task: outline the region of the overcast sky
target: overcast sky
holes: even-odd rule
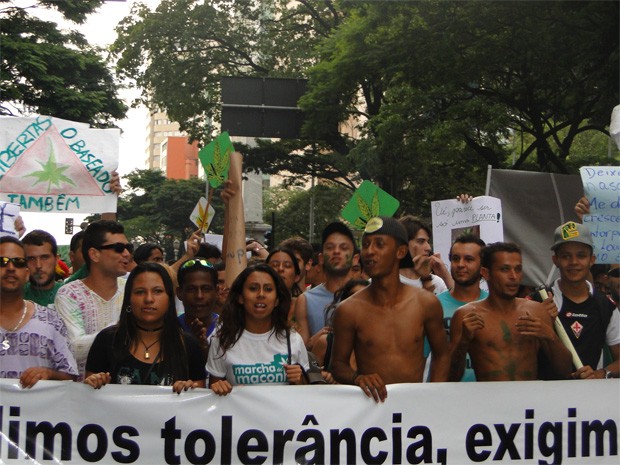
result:
[[[62,16],[56,12],[40,8],[34,8],[30,10],[44,19],[56,22],[63,28],[69,27],[78,30],[85,35],[90,44],[104,47],[112,43],[116,38],[115,27],[130,12],[131,6],[137,0],[107,1],[94,13],[89,16],[86,24],[78,25],[64,22]],[[122,131],[120,141],[119,164],[118,170],[122,177],[137,168],[145,168],[145,161],[147,112],[145,108],[129,109],[127,118],[117,122]],[[71,235],[64,235],[64,226],[65,218],[73,218],[76,225],[80,224],[87,215],[56,213],[33,213],[23,212],[22,215],[28,230],[37,229],[43,229],[54,235],[60,245],[65,245],[69,243]],[[11,3],[23,7],[35,5],[34,0],[16,0]],[[140,0],[153,8],[158,4],[160,0]],[[128,106],[133,95],[127,91],[123,91],[122,97],[126,99]]]

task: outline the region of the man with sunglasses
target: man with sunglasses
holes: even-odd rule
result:
[[[24,299],[24,287],[29,277],[29,269],[23,244],[17,239],[10,237],[0,237],[0,378],[20,379],[20,384],[27,389],[41,380],[73,380],[77,375],[77,366],[69,347],[66,328],[55,310]]]
[[[63,282],[56,281],[57,245],[55,238],[48,232],[41,230],[33,230],[23,237],[22,242],[26,255],[30,277],[29,281],[26,283],[24,295],[27,300],[33,301],[41,305],[53,307],[56,294]]]
[[[101,220],[91,223],[85,230],[82,245],[82,252],[88,272],[86,277],[67,284],[60,288],[55,298],[55,307],[63,319],[67,327],[73,351],[78,364],[80,379],[84,376],[85,363],[91,345],[97,333],[103,329],[117,322],[122,303],[125,284],[125,276],[132,261],[133,245],[126,239],[123,226],[115,221]]]
[[[183,304],[185,313],[179,316],[179,321],[184,330],[192,332],[199,340],[206,357],[208,353],[210,340],[215,328],[219,315],[213,311],[217,296],[218,273],[213,265],[203,258],[197,257],[182,263],[177,274],[178,286],[176,290],[177,297]]]

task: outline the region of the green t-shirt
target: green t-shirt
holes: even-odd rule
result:
[[[29,280],[24,287],[24,299],[32,301],[40,305],[45,306],[49,306],[53,307],[55,297],[58,290],[63,284],[63,282],[56,282],[52,288],[48,290],[40,290],[33,287],[31,282]]]

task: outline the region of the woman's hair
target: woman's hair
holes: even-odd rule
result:
[[[162,373],[169,373],[173,376],[173,380],[187,380],[189,375],[188,359],[183,337],[183,331],[177,318],[175,304],[173,283],[166,269],[159,264],[151,262],[143,262],[135,267],[129,275],[126,284],[118,325],[113,344],[115,361],[119,361],[125,358],[127,354],[131,349],[132,345],[138,342],[137,330],[137,323],[131,307],[131,297],[135,279],[141,274],[149,272],[157,274],[161,277],[169,301],[167,310],[164,316],[163,329],[161,335],[160,348],[161,354],[159,362]]]
[[[165,253],[162,247],[154,243],[144,243],[137,247],[133,254],[134,261],[138,264],[145,262],[148,260],[154,249],[157,249],[161,251],[162,255]]]
[[[243,292],[244,284],[252,273],[260,272],[269,274],[274,282],[276,292],[277,302],[271,315],[271,321],[276,337],[288,336],[290,329],[288,321],[288,317],[291,301],[291,296],[282,279],[273,268],[265,264],[259,264],[245,268],[234,281],[231,287],[226,301],[223,306],[220,319],[221,324],[217,332],[221,349],[223,354],[237,342],[245,328],[245,306],[239,302]]]
[[[324,312],[325,326],[333,326],[333,318],[335,310],[339,303],[345,300],[349,297],[354,294],[353,289],[359,286],[367,286],[370,284],[368,280],[362,279],[353,279],[346,282],[339,290],[335,292],[333,301],[330,305],[325,308]]]
[[[290,257],[293,264],[296,276],[300,276],[301,272],[297,259],[291,249],[284,247],[278,247],[271,250],[266,259],[265,258],[265,263],[270,264],[271,257],[276,253],[281,252],[286,254]],[[302,292],[297,282],[295,282],[292,287],[291,291],[292,297],[298,297]]]

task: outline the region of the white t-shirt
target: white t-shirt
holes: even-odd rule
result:
[[[210,376],[225,378],[232,385],[271,384],[288,384],[285,371],[283,365],[288,363],[288,350],[286,338],[283,334],[277,337],[273,330],[267,333],[259,334],[243,331],[238,341],[222,355],[218,335],[214,336],[211,342],[207,364],[207,370]],[[299,363],[307,372],[309,366],[307,351],[301,337],[298,333],[291,331],[290,335],[291,349],[291,364]]]
[[[447,290],[447,287],[443,279],[433,274],[431,274],[432,279],[432,283],[434,287],[433,294],[437,295]],[[423,288],[423,282],[419,279],[413,279],[406,277],[402,275],[399,275],[400,281],[405,284],[413,286],[419,288]]]

